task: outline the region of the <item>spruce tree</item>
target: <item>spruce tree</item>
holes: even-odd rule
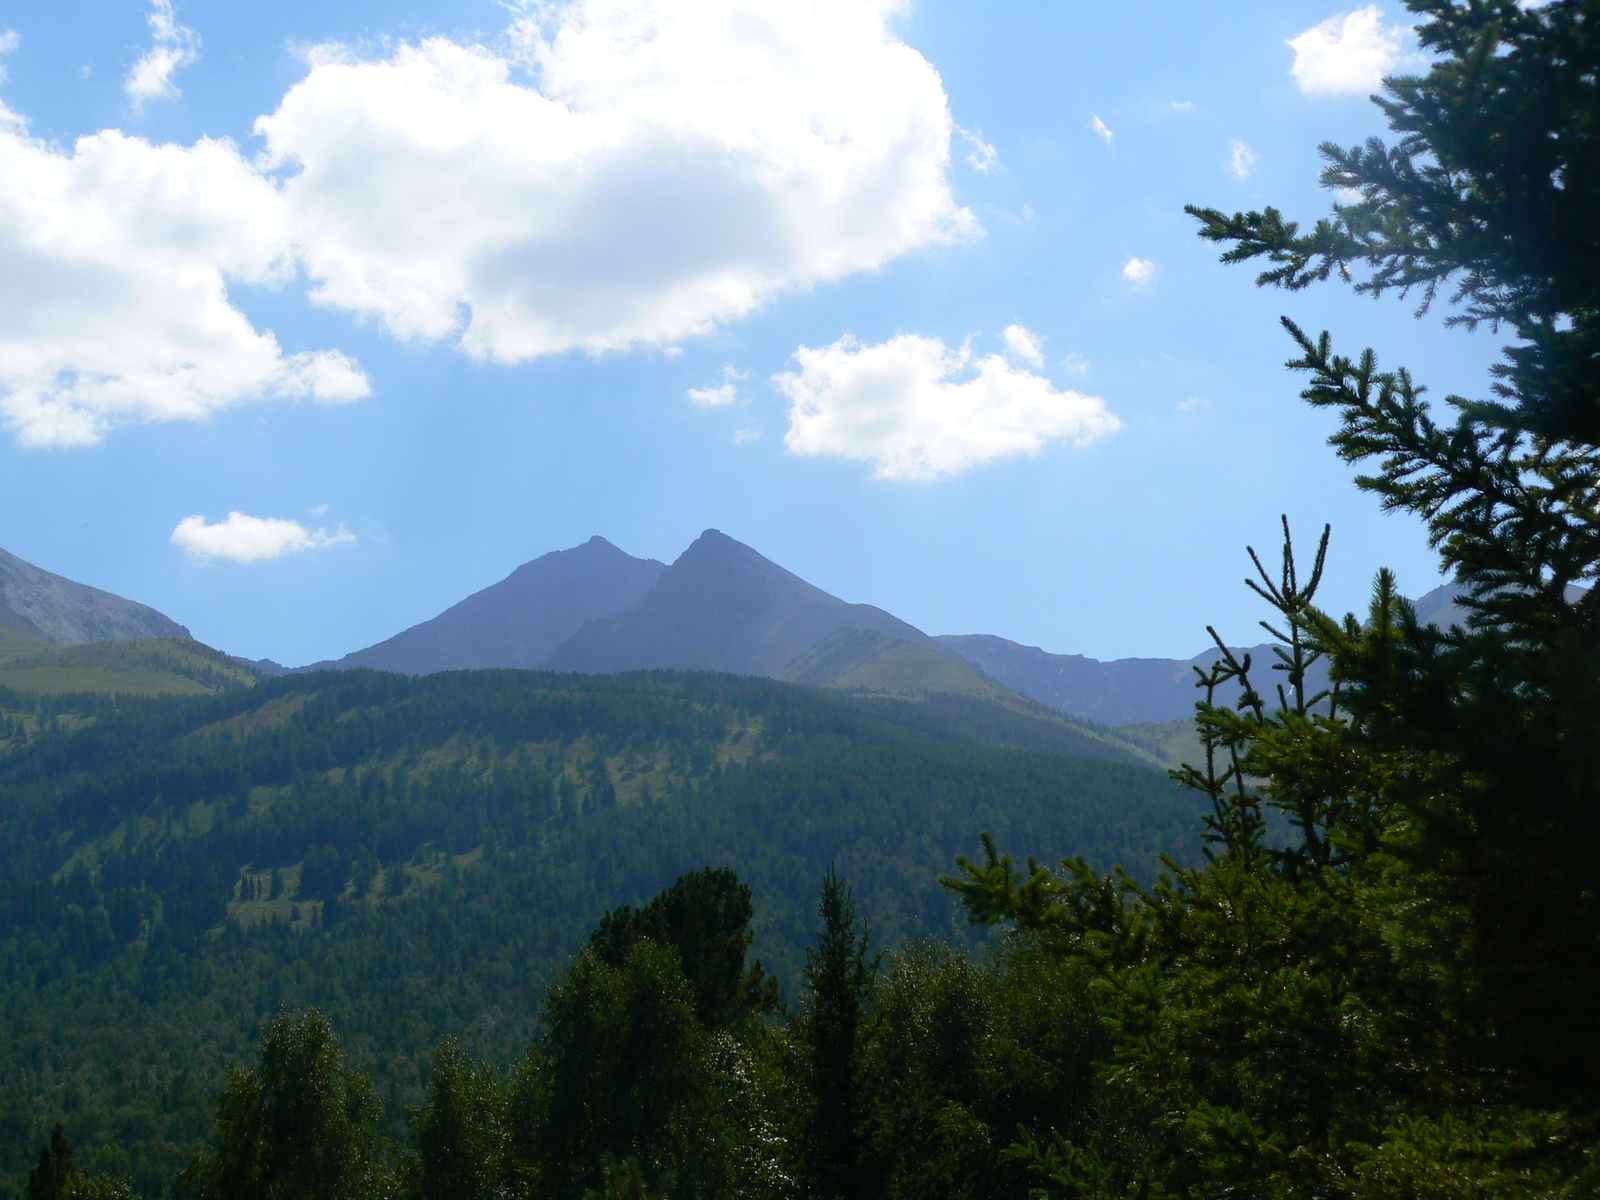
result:
[[[858,917],[850,891],[831,866],[823,880],[819,911],[821,925],[815,946],[807,950],[802,1006],[797,1033],[804,1060],[801,1067],[807,1103],[800,1158],[808,1194],[818,1200],[853,1200],[874,1194],[874,1177],[864,1154],[866,1114],[862,1100],[862,1039],[879,960],[869,956],[869,933]]]
[[[74,1171],[71,1160],[71,1151],[61,1124],[57,1122],[52,1131],[49,1143],[41,1149],[38,1166],[30,1172],[24,1200],[63,1200],[68,1194],[68,1187]]]
[[[1444,564],[1468,590],[1469,627],[1440,633],[1400,615],[1395,642],[1376,655],[1337,635],[1326,640],[1350,707],[1374,750],[1427,756],[1431,768],[1398,781],[1387,797],[1410,814],[1417,842],[1406,853],[1429,880],[1428,902],[1466,917],[1461,1024],[1481,1031],[1468,1051],[1532,1103],[1600,1110],[1600,939],[1600,893],[1593,864],[1600,853],[1600,595],[1583,593],[1600,575],[1600,302],[1600,6],[1573,0],[1532,7],[1505,0],[1467,4],[1414,0],[1422,44],[1443,56],[1425,76],[1389,79],[1378,103],[1400,139],[1352,148],[1324,145],[1324,183],[1361,194],[1305,235],[1273,210],[1232,216],[1194,208],[1205,238],[1231,245],[1224,261],[1270,260],[1258,282],[1296,290],[1337,273],[1366,294],[1418,290],[1425,307],[1448,289],[1452,325],[1506,327],[1517,336],[1494,371],[1493,399],[1445,398],[1454,419],[1440,419],[1406,370],[1381,371],[1373,350],[1351,360],[1284,319],[1299,352],[1291,366],[1312,376],[1304,398],[1342,418],[1332,443],[1344,460],[1370,468],[1358,481],[1389,509],[1421,515]]]
[[[697,1015],[707,1029],[721,1029],[735,1023],[751,1011],[776,1007],[776,984],[757,961],[747,973],[744,962],[752,936],[749,926],[753,913],[750,889],[728,868],[708,868],[682,875],[672,886],[637,911],[625,905],[604,914],[589,943],[606,964],[619,968],[629,949],[641,939],[650,939],[677,950],[684,974],[694,990]]]

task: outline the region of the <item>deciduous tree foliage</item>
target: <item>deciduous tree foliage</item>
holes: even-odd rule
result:
[[[378,1110],[368,1078],[344,1064],[337,1038],[324,1014],[314,1009],[301,1016],[283,1012],[265,1030],[255,1070],[235,1073],[218,1103],[215,1145],[197,1157],[182,1180],[187,1194],[204,1200],[376,1200],[392,1191],[391,1168],[378,1127]]]

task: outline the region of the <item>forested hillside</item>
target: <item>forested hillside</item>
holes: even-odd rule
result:
[[[456,672],[416,678],[359,671],[284,677],[219,696],[171,699],[0,696],[0,862],[0,1021],[0,1117],[4,1175],[19,1183],[53,1120],[67,1119],[81,1162],[114,1169],[151,1195],[168,1185],[202,1140],[228,1062],[247,1058],[266,1020],[282,1005],[323,1007],[375,1081],[387,1123],[421,1100],[427,1053],[446,1034],[504,1064],[531,1041],[547,984],[608,908],[643,901],[688,870],[730,866],[754,888],[753,952],[793,995],[812,930],[817,885],[831,863],[849,880],[880,945],[923,934],[965,944],[974,936],[936,880],[984,828],[1023,848],[1081,851],[1103,865],[1122,860],[1148,877],[1162,852],[1190,860],[1197,853],[1198,807],[1177,786],[1092,734],[957,698],[938,704],[841,698],[763,679],[665,672],[591,678],[522,672]]]

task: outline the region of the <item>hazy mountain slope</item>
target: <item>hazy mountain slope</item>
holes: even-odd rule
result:
[[[1208,667],[1219,655],[1213,648],[1186,660],[1139,658],[1102,661],[1079,655],[1055,654],[990,635],[956,635],[935,638],[938,643],[1013,690],[1056,709],[1114,727],[1138,723],[1165,723],[1190,718],[1197,698],[1195,666]],[[1456,604],[1460,587],[1452,582],[1428,592],[1414,603],[1420,620],[1445,626],[1463,620],[1466,613]],[[1269,643],[1235,652],[1252,654],[1256,687],[1275,687],[1284,677],[1271,667],[1277,660]],[[1319,666],[1312,669],[1310,683],[1315,690],[1327,686],[1326,670]],[[1235,688],[1218,694],[1220,699],[1231,701],[1238,694]]]
[[[717,530],[707,530],[664,572],[647,594],[620,612],[585,625],[551,654],[545,665],[552,670],[598,673],[661,668],[716,670],[740,674],[773,676],[839,629],[872,630],[916,644],[934,645],[922,632],[876,607],[847,603],[822,591]]]
[[[107,695],[178,696],[210,695],[249,686],[257,682],[257,673],[224,654],[192,639],[126,639],[62,647],[35,644],[31,652],[0,660],[0,687],[32,695],[68,695],[86,693]]]
[[[806,685],[892,695],[963,694],[1004,701],[1016,699],[1013,692],[948,652],[869,629],[841,628],[802,654],[777,673],[777,678]]]
[[[48,572],[0,549],[0,624],[58,645],[68,646],[126,638],[189,638],[189,631],[150,607]]]
[[[1105,662],[1079,655],[1055,654],[990,635],[943,636],[935,640],[991,677],[1023,695],[1054,708],[1112,726],[1136,722],[1165,722],[1191,715],[1196,698],[1194,665],[1208,665],[1218,654],[1213,650],[1188,660],[1130,658]],[[1269,647],[1258,647],[1251,651],[1261,666],[1272,659]]]
[[[538,668],[554,648],[589,621],[618,612],[647,592],[666,567],[658,561],[633,558],[598,535],[576,548],[549,553],[520,567],[502,581],[476,593],[437,616],[373,646],[352,653],[337,661],[314,664],[297,670],[367,667],[410,674],[425,674],[442,670],[488,668]]]
[[[1466,590],[1459,584],[1452,581],[1430,591],[1414,602],[1415,610],[1420,621],[1443,627],[1465,623],[1469,611],[1459,603]],[[1584,595],[1587,589],[1569,585],[1566,595],[1569,602],[1575,602]]]
[[[1428,592],[1413,603],[1420,622],[1444,627],[1464,623],[1467,613],[1457,602],[1464,590],[1458,583],[1450,582]]]

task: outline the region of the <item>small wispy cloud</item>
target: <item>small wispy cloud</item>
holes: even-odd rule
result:
[[[1088,127],[1108,145],[1112,143],[1114,136],[1113,131],[1109,128],[1098,114],[1093,114]]]
[[[741,444],[760,439],[763,431],[753,428],[736,431],[733,437],[735,444]]]
[[[1156,265],[1150,260],[1131,255],[1125,263],[1121,271],[1123,278],[1136,287],[1144,287],[1152,280],[1156,272]]]
[[[1171,102],[1170,106],[1173,111],[1180,112],[1191,112],[1195,107],[1193,101],[1188,100]]]
[[[1178,412],[1188,412],[1209,409],[1211,405],[1211,401],[1205,397],[1197,396],[1179,402],[1174,406]]]
[[[747,373],[738,371],[732,364],[726,364],[722,370],[723,382],[718,386],[707,388],[688,388],[686,395],[696,405],[703,408],[723,407],[737,403],[740,398],[737,385],[740,380],[746,377]]]
[[[201,44],[198,35],[191,30],[177,23],[171,0],[151,0],[151,9],[148,18],[154,44],[129,71],[124,83],[126,94],[140,107],[151,99],[176,97],[180,92],[171,79],[175,72],[197,60]]]
[[[981,131],[962,128],[958,131],[968,146],[967,161],[972,168],[980,173],[986,174],[998,165],[998,153],[995,147],[982,138]]]
[[[310,530],[294,520],[251,516],[239,511],[232,511],[225,520],[209,525],[201,515],[189,516],[180,521],[171,536],[171,541],[198,559],[225,559],[242,563],[249,563],[356,541],[343,526],[331,533],[324,529]]]
[[[8,28],[0,30],[0,56],[14,52],[20,44],[20,35],[14,30]],[[0,82],[4,82],[6,75],[4,64],[0,62]]]
[[[1042,368],[1045,362],[1041,337],[1019,324],[1012,324],[1002,331],[1002,338],[1007,348],[1008,356],[1015,362],[1019,361],[1036,368]]]
[[[1228,162],[1228,169],[1238,180],[1244,180],[1253,172],[1257,159],[1255,152],[1247,143],[1240,139],[1235,138],[1230,141],[1230,152]]]
[[[1069,374],[1086,375],[1092,370],[1091,362],[1081,353],[1074,350],[1065,355],[1061,361],[1061,368]]]

